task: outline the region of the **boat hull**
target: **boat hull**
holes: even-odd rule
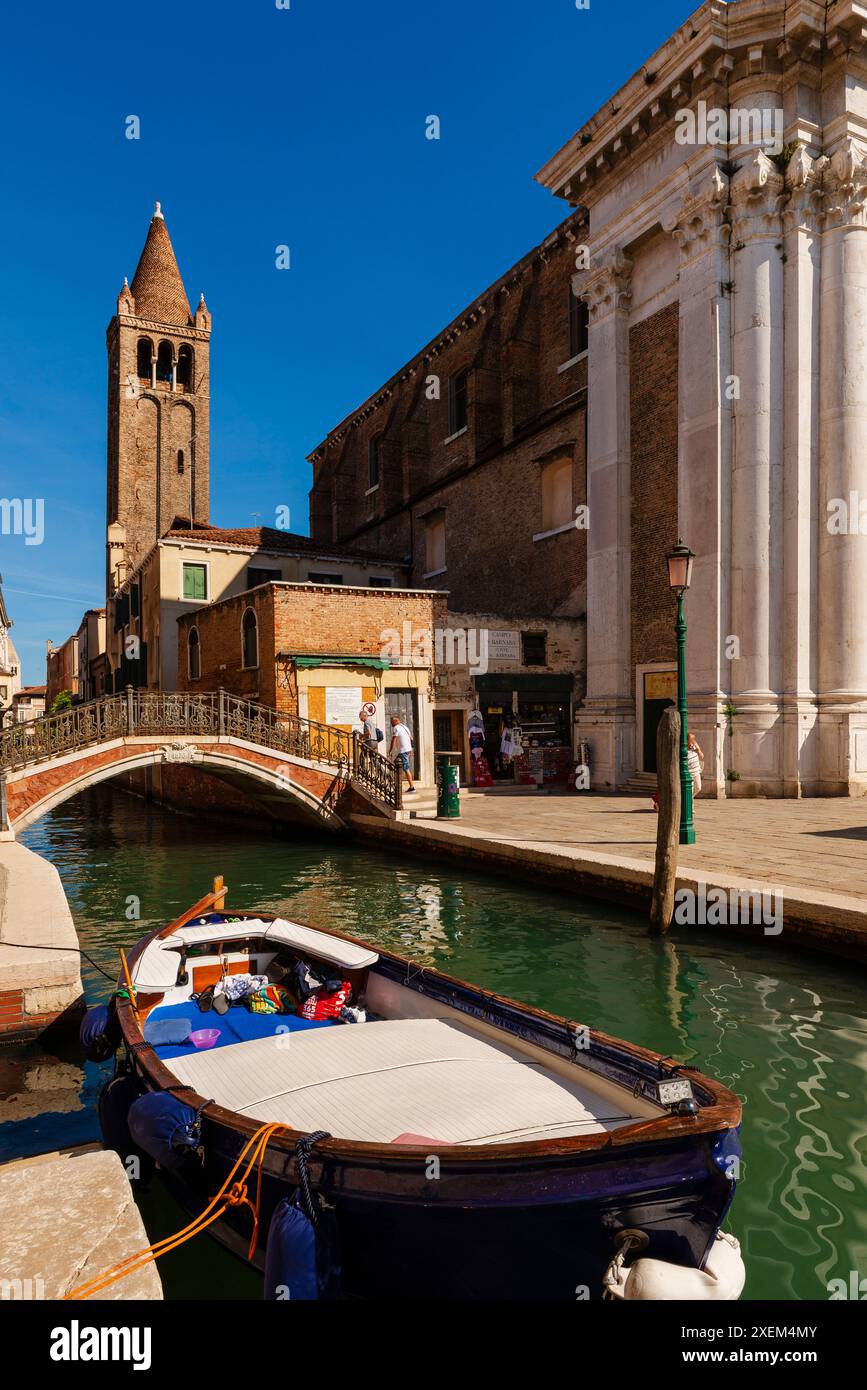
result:
[[[737,1132],[729,1130],[717,1137],[702,1135],[689,1145],[681,1142],[547,1163],[497,1165],[488,1172],[443,1163],[437,1178],[434,1156],[385,1173],[363,1165],[313,1162],[315,1185],[335,1213],[339,1235],[343,1291],[347,1297],[371,1298],[488,1300],[495,1299],[594,1300],[602,1296],[602,1277],[616,1250],[617,1233],[635,1227],[649,1236],[647,1255],[688,1267],[700,1268],[731,1201],[734,1187],[721,1166],[722,1145],[729,1154]],[[193,1157],[179,1171],[163,1173],[168,1187],[190,1216],[200,1213],[225,1179],[240,1150],[237,1133],[211,1122],[203,1127],[203,1162]],[[260,1232],[252,1263],[263,1269],[270,1218],[279,1200],[295,1193],[297,1174],[291,1157],[269,1153],[263,1166]],[[246,1259],[253,1222],[248,1209],[234,1208],[209,1230],[234,1254]]]

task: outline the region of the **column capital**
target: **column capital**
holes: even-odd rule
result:
[[[631,299],[631,278],[633,262],[620,247],[613,247],[595,267],[584,274],[578,273],[573,279],[573,292],[588,303],[591,321],[602,319],[612,312],[627,310]]]
[[[818,231],[823,214],[822,201],[823,170],[828,161],[823,157],[812,159],[804,145],[799,145],[792,155],[786,168],[785,179],[787,199],[783,214],[787,230],[800,229],[810,232]]]
[[[725,221],[725,213],[729,196],[729,178],[715,165],[709,172],[685,191],[678,200],[668,205],[661,215],[660,222],[664,231],[672,235],[680,247],[682,262],[689,261],[711,246],[720,244],[727,238],[730,229]]]
[[[816,161],[816,166],[821,173],[825,231],[846,225],[867,226],[867,167],[862,147],[850,136],[835,152],[830,158],[824,157]]]
[[[730,184],[731,197],[730,216],[735,244],[763,234],[772,234],[777,231],[785,197],[785,179],[775,163],[762,151],[758,151],[744,162],[732,177]]]

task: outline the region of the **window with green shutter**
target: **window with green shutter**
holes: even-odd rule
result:
[[[203,600],[207,598],[207,574],[205,565],[186,562],[183,566],[183,595],[184,599]]]

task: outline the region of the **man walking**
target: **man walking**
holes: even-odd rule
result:
[[[369,701],[363,704],[359,713],[359,719],[362,725],[362,740],[365,747],[372,752],[377,752],[379,740],[382,736],[377,729],[375,720],[376,712],[376,706],[373,702]]]
[[[401,766],[406,775],[408,784],[407,792],[414,792],[415,788],[410,768],[413,743],[412,736],[409,730],[395,714],[391,718],[392,737],[389,749],[389,756]]]

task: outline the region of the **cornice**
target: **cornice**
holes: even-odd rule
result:
[[[825,5],[816,0],[738,0],[725,6],[712,0],[701,7],[536,175],[537,181],[572,204],[589,206],[620,179],[639,146],[660,136],[669,138],[675,113],[718,88],[722,96],[742,84],[745,90],[764,79],[774,86],[784,86],[794,70],[816,86],[825,54],[853,55],[860,52],[867,36],[867,6],[844,0],[833,7],[833,22],[826,20]]]

